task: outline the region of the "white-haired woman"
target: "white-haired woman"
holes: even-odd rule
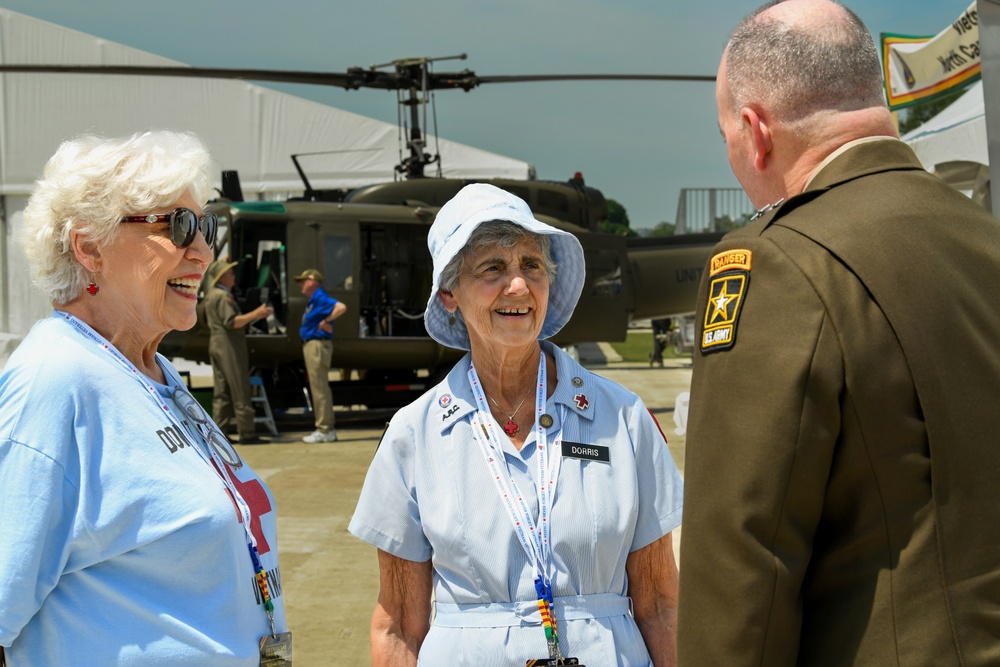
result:
[[[52,317],[36,324],[10,358],[0,378],[0,578],[0,641],[13,665],[259,665],[263,645],[287,640],[278,566],[274,499],[184,387],[174,367],[155,350],[167,331],[189,329],[196,321],[196,291],[211,257],[217,219],[200,208],[210,195],[210,156],[196,136],[163,131],[138,134],[126,139],[84,137],[62,144],[48,163],[24,212],[23,248],[32,264],[36,283],[48,293],[55,309]]]
[[[425,314],[427,332],[442,344],[470,351],[442,383],[394,416],[371,465],[349,530],[379,549],[380,591],[371,629],[373,665],[454,666],[564,664],[640,666],[674,664],[677,576],[670,533],[681,521],[682,482],[660,431],[639,398],[613,382],[590,373],[545,339],[555,335],[571,317],[585,282],[584,254],[577,238],[535,219],[524,201],[490,185],[466,186],[438,212],[427,239],[434,262],[434,283]],[[431,625],[431,591],[437,604]]]

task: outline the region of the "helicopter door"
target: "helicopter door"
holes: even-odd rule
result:
[[[619,341],[625,339],[633,298],[622,272],[628,270],[627,257],[624,238],[610,235],[580,234],[579,238],[584,249],[586,264],[586,281],[572,318],[554,340],[558,342],[565,340],[578,342],[591,341]]]

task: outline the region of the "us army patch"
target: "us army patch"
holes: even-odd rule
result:
[[[752,262],[752,252],[746,249],[733,249],[714,255],[710,263],[710,283],[702,337],[700,348],[703,354],[732,348],[735,343],[738,318],[747,292]]]

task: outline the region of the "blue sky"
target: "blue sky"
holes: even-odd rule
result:
[[[438,64],[437,71],[468,68],[481,75],[572,73],[666,73],[714,75],[729,29],[759,4],[758,0],[731,0],[727,2],[680,2],[670,0],[510,0],[500,3],[465,0],[384,1],[285,0],[0,0],[2,7],[196,66],[340,71],[406,57],[438,57],[468,52],[468,60]],[[582,171],[588,183],[624,204],[637,229],[675,218],[680,187],[737,187],[718,130],[713,83],[630,83],[534,83],[486,85],[470,92],[441,91],[436,94],[438,128],[440,136],[533,163],[539,178],[562,180]],[[933,36],[966,10],[970,0],[856,0],[845,3],[857,12],[876,36],[881,32]],[[281,90],[393,123],[397,115],[394,93],[373,90],[347,91],[309,86],[280,86]]]

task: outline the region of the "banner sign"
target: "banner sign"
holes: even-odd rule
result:
[[[978,12],[974,1],[952,24],[935,36],[911,36],[886,33],[881,34],[883,65],[887,99],[890,109],[897,110],[934,99],[979,80],[981,73]]]

